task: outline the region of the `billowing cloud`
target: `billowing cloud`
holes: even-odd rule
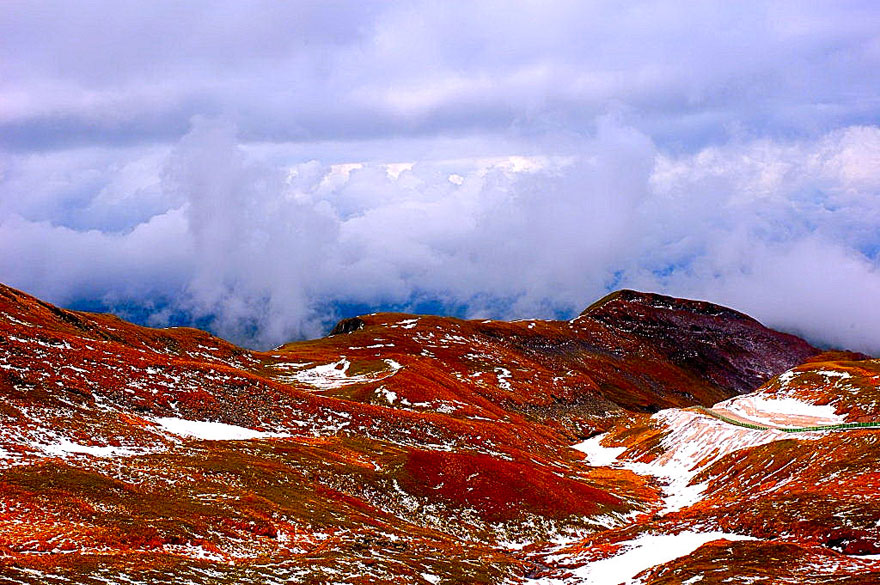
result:
[[[53,2],[11,2],[0,20],[0,250],[0,280],[63,304],[108,307],[154,325],[193,321],[246,344],[267,345],[323,332],[330,321],[352,310],[429,307],[471,317],[570,316],[613,287],[630,286],[723,302],[819,342],[880,353],[880,273],[880,127],[880,77],[866,73],[880,66],[880,13],[872,3],[690,2],[481,2],[252,3],[92,3],[86,8]]]
[[[765,139],[705,149],[691,155],[663,154],[646,135],[605,118],[596,136],[568,144],[565,156],[427,160],[408,164],[361,163],[324,165],[315,160],[290,166],[273,165],[239,145],[232,125],[202,119],[167,154],[153,181],[141,179],[168,208],[159,213],[145,206],[141,222],[121,232],[75,229],[42,219],[57,212],[48,208],[29,219],[12,212],[0,227],[5,249],[14,250],[0,265],[7,280],[65,301],[91,295],[119,302],[164,295],[187,314],[210,317],[217,332],[263,344],[321,332],[336,303],[368,306],[411,305],[433,299],[471,314],[509,317],[569,315],[609,288],[626,285],[727,302],[782,328],[800,331],[819,341],[877,351],[880,316],[870,301],[880,289],[875,227],[880,219],[880,128],[852,126],[810,141],[774,142]],[[143,163],[101,170],[108,185],[116,185],[135,168],[153,168],[149,151]],[[101,188],[90,204],[109,217],[114,207],[128,209],[128,200],[103,197]],[[20,167],[33,168],[27,156]]]

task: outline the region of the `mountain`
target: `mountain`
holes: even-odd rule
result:
[[[571,321],[481,321],[387,313],[344,320],[325,338],[288,344],[267,352],[249,351],[192,328],[141,328],[108,315],[63,310],[9,287],[0,289],[0,578],[13,583],[611,583],[851,583],[880,583],[880,428],[880,360],[848,352],[822,352],[798,338],[768,329],[744,314],[712,304],[632,291],[618,291],[597,302]]]

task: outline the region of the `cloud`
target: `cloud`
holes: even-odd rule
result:
[[[605,116],[592,137],[559,136],[565,155],[438,159],[392,164],[370,162],[328,165],[313,161],[287,166],[274,164],[265,152],[240,145],[233,125],[217,120],[195,119],[191,131],[166,153],[158,167],[152,150],[122,166],[106,165],[99,176],[109,185],[153,185],[152,201],[165,203],[164,211],[142,207],[140,222],[126,231],[76,229],[50,223],[52,196],[46,195],[42,212],[10,214],[0,225],[4,249],[15,250],[0,262],[0,272],[8,282],[60,301],[89,297],[124,304],[159,298],[194,319],[207,318],[213,330],[240,341],[263,346],[321,333],[342,306],[415,306],[428,300],[470,316],[514,317],[571,315],[612,287],[631,286],[722,302],[746,311],[772,325],[802,333],[819,342],[879,352],[880,313],[871,302],[880,287],[877,226],[880,219],[880,127],[849,127],[812,140],[777,141],[762,139],[705,148],[694,154],[673,154],[658,148],[647,135]],[[10,170],[22,185],[44,183],[44,171],[82,166],[41,156],[42,168],[24,155]],[[106,197],[106,185],[84,204],[112,216],[115,208],[129,209],[127,197]],[[78,192],[77,180],[92,185],[92,173],[61,175],[72,181],[60,190]]]
[[[329,321],[355,309],[425,307],[461,315],[507,317],[571,315],[612,287],[631,286],[728,303],[777,326],[800,331],[821,342],[880,353],[876,303],[880,221],[880,77],[865,73],[880,68],[880,13],[873,2],[636,2],[292,2],[90,2],[87,7],[48,0],[6,3],[0,19],[0,279],[59,303],[107,306],[153,324],[194,322],[239,341],[263,346],[323,332]]]
[[[709,299],[739,308],[779,328],[799,332],[820,343],[880,354],[880,311],[874,311],[872,299],[880,288],[880,239],[876,230],[880,217],[880,127],[853,127],[832,132],[814,141],[777,142],[761,140],[718,148],[708,148],[692,156],[659,158],[651,179],[654,197],[641,211],[651,216],[648,255],[637,260],[638,268],[627,271],[625,282],[633,286],[667,290],[675,294]]]
[[[880,16],[873,2],[714,2],[644,1],[623,7],[617,2],[307,2],[276,3],[252,0],[229,2],[147,3],[90,2],[87,8],[63,2],[12,2],[0,17],[0,91],[5,97],[0,119],[0,143],[10,149],[36,150],[60,146],[120,145],[173,142],[186,133],[192,115],[222,116],[235,122],[244,141],[350,140],[445,134],[542,133],[548,128],[590,132],[595,118],[614,108],[628,115],[628,123],[661,142],[698,148],[707,140],[718,142],[733,134],[821,134],[837,126],[871,122],[877,118],[880,80],[865,73],[880,67]]]
[[[195,259],[186,236],[187,230],[185,219],[179,210],[170,210],[143,223],[126,234],[109,234],[94,230],[80,231],[42,221],[28,221],[16,215],[4,218],[0,225],[0,246],[5,250],[0,265],[4,283],[23,288],[62,304],[83,299],[104,299],[111,303],[124,300],[136,302],[147,301],[158,296],[172,294],[183,287],[189,278]]]

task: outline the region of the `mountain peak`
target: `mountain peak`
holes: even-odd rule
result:
[[[679,298],[651,292],[643,292],[630,289],[621,289],[608,294],[592,304],[583,311],[579,316],[591,316],[595,317],[606,313],[629,310],[634,311],[640,308],[661,311],[677,311],[710,317],[716,317],[735,320],[756,321],[745,314],[730,308],[705,301]]]
[[[683,299],[657,294],[624,289],[611,293],[588,307],[573,321],[583,327],[599,324],[616,332],[615,339],[634,338],[658,351],[663,359],[739,393],[750,392],[774,374],[798,364],[821,351],[801,338],[768,328],[744,313],[706,301]]]

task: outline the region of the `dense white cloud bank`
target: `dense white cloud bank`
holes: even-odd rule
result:
[[[140,305],[159,326],[176,313],[207,318],[215,332],[261,346],[322,332],[341,306],[411,305],[434,300],[472,316],[516,317],[573,314],[610,289],[626,286],[720,301],[820,342],[880,353],[880,129],[876,125],[880,109],[880,13],[874,3],[664,2],[370,3],[153,3],[128,5],[11,2],[0,18],[0,280],[62,304],[92,299],[109,306]]]
[[[467,306],[472,316],[543,316],[576,311],[612,287],[631,286],[726,302],[777,326],[798,330],[818,340],[877,352],[880,315],[873,300],[880,297],[877,257],[880,210],[880,127],[851,127],[811,140],[776,142],[764,139],[707,148],[694,154],[674,155],[662,152],[644,134],[606,120],[596,136],[568,144],[565,155],[417,161],[411,165],[370,163],[327,165],[312,161],[287,167],[266,163],[267,154],[239,146],[232,126],[200,119],[158,165],[148,164],[155,155],[126,153],[125,165],[111,164],[94,169],[108,184],[79,203],[103,218],[132,213],[125,196],[111,193],[118,183],[140,184],[155,200],[121,230],[68,227],[57,221],[59,201],[48,196],[40,207],[28,198],[6,201],[0,237],[4,253],[0,265],[5,281],[65,302],[87,295],[123,300],[171,293],[179,308],[197,315],[216,315],[215,329],[239,339],[255,326],[257,342],[270,343],[321,331],[329,301],[375,305],[412,302],[417,296]],[[82,166],[71,176],[68,156],[83,157],[82,152],[13,156],[10,170],[21,184],[39,184],[57,172],[75,183]],[[134,165],[144,175],[124,178]],[[31,177],[34,156],[42,162]]]

